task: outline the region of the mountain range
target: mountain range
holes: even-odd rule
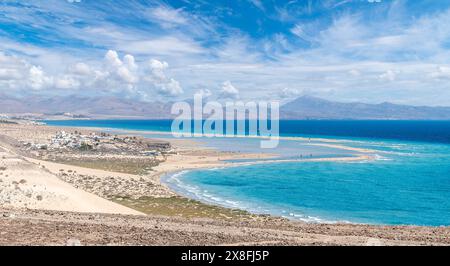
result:
[[[370,104],[357,102],[347,103],[335,102],[309,96],[302,96],[282,106],[280,112],[280,116],[285,119],[356,119],[379,120],[383,119],[388,120],[450,120],[450,107],[439,107],[417,106],[402,105],[386,102],[378,104]]]
[[[111,117],[143,118],[152,119],[171,119],[170,110],[173,103],[153,102],[144,102],[114,97],[59,96],[53,97],[34,96],[23,98],[16,98],[0,94],[0,113],[15,114],[31,113],[49,116],[67,115],[68,113],[82,117],[106,118]],[[280,119],[354,119],[359,120],[366,119],[382,120],[450,120],[450,107],[407,106],[390,103],[371,104],[355,102],[350,103],[336,102],[309,96],[302,96],[281,106],[280,111]]]
[[[38,114],[42,114],[46,116],[57,116],[70,113],[75,115],[87,117],[133,117],[153,119],[157,119],[170,118],[170,113],[171,103],[153,102],[144,102],[114,97],[87,97],[72,95],[74,96],[67,96],[45,97],[37,96],[22,98],[17,98],[5,96],[0,96],[0,113],[17,114],[29,113]]]

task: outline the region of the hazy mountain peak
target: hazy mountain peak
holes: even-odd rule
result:
[[[381,119],[428,120],[446,120],[450,119],[450,107],[423,107],[400,105],[387,102],[379,104],[369,104],[356,102],[350,103],[335,102],[311,96],[302,96],[282,106],[280,112],[282,118],[289,119]]]

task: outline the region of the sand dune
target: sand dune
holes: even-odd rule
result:
[[[41,165],[34,164],[16,155],[4,148],[1,148],[0,153],[1,160],[0,163],[0,187],[1,191],[0,196],[0,202],[3,207],[28,208],[78,212],[113,213],[120,214],[129,214],[140,215],[141,213],[132,209],[123,206],[78,189],[63,181],[53,174],[48,171]]]

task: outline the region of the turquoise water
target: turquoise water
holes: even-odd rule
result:
[[[416,144],[400,145],[390,143],[379,149],[389,151],[374,161],[352,162],[306,162],[259,164],[239,167],[186,172],[167,177],[166,181],[176,190],[181,191],[187,195],[205,201],[231,207],[242,208],[259,213],[270,213],[304,221],[323,222],[342,221],[360,223],[382,224],[443,225],[450,225],[450,148],[439,145]]]
[[[450,122],[438,122],[430,124],[401,122],[398,126],[391,121],[387,123],[391,128],[378,127],[380,123],[370,126],[366,120],[363,124],[353,123],[350,131],[368,132],[370,133],[353,133],[346,137],[339,134],[336,143],[352,147],[372,149],[375,160],[351,162],[312,162],[302,161],[292,162],[262,163],[236,167],[182,172],[164,177],[163,181],[181,194],[207,202],[228,207],[245,209],[257,213],[267,213],[310,222],[347,222],[376,224],[441,225],[450,225],[450,146],[448,142]],[[299,158],[299,156],[318,158],[331,157],[348,157],[360,155],[360,152],[324,146],[317,146],[313,144],[328,144],[323,140],[303,141],[283,140],[277,150],[260,150],[258,139],[230,139],[202,138],[197,140],[204,145],[227,151],[276,153],[283,159]],[[322,132],[311,136],[329,136],[338,131],[345,132],[349,122],[341,123],[334,122],[334,130]],[[297,134],[290,132],[289,135],[305,136],[305,132],[299,129]],[[160,124],[146,125],[146,128],[162,128]],[[97,123],[91,121],[89,125],[102,127],[102,123]],[[409,136],[394,137],[401,133]],[[134,129],[140,129],[137,125],[133,125]]]

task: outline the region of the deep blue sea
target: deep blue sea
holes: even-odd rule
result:
[[[379,224],[438,225],[450,225],[450,121],[280,121],[280,135],[314,138],[309,140],[291,138],[282,141],[276,150],[260,150],[258,139],[242,138],[207,138],[195,139],[204,145],[218,149],[245,152],[263,152],[276,153],[283,159],[311,157],[315,158],[357,156],[363,152],[340,148],[341,146],[370,149],[374,160],[347,162],[309,162],[305,161],[266,163],[253,164],[244,166],[182,172],[166,176],[163,181],[181,194],[207,202],[224,206],[244,209],[257,213],[267,213],[310,222],[345,222]],[[84,120],[73,121],[44,121],[51,125],[66,126],[102,127],[116,129],[159,131],[170,131],[171,121],[165,120]]]
[[[337,137],[342,138],[349,137],[364,138],[387,139],[418,141],[446,143],[450,143],[450,121],[375,121],[333,120],[282,120],[280,123],[280,136],[312,136]],[[120,129],[150,131],[162,131],[169,132],[171,129],[172,120],[62,120],[60,121],[43,121],[51,125],[68,126],[101,127]]]

